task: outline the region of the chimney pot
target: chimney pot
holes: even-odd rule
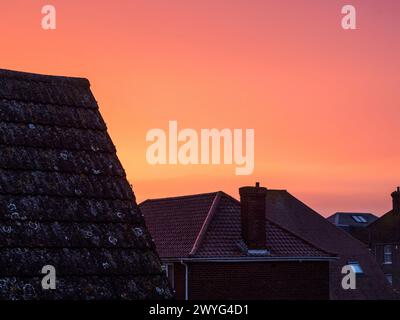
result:
[[[393,212],[396,214],[400,214],[400,187],[397,187],[397,190],[395,191],[391,194],[393,201]]]

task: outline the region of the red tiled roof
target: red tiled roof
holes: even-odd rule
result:
[[[248,256],[242,248],[241,236],[240,203],[223,192],[162,199],[148,200],[140,205],[150,232],[153,236],[159,253],[162,258],[242,258]],[[269,257],[284,257],[307,258],[330,257],[334,255],[318,248],[271,221],[267,221],[266,225],[267,241],[267,248],[269,252]]]
[[[148,200],[144,202],[140,205],[143,210],[146,222],[150,229],[149,230],[155,242],[161,257],[187,257],[191,251],[202,226],[206,218],[213,201],[217,193],[210,193],[193,196],[186,196],[171,198]]]

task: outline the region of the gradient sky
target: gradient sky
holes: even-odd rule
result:
[[[329,1],[323,0],[228,0],[145,0],[141,1],[59,0],[2,0],[0,6],[0,27],[1,33],[0,68],[59,75],[79,76],[89,78],[119,155],[139,201],[149,198],[223,190],[235,196],[240,186],[258,181],[270,188],[286,189],[325,216],[336,211],[364,211],[382,214],[391,208],[390,192],[400,183],[399,170],[400,156],[398,123],[400,118],[400,2],[396,0]],[[153,128],[167,129],[168,120],[177,120],[180,128],[255,128],[255,170],[253,176],[235,177],[234,166],[151,166],[146,162],[146,132]],[[358,31],[344,31],[341,27],[341,6],[352,3],[357,9]],[[57,31],[41,30],[41,7],[52,3],[57,9]]]

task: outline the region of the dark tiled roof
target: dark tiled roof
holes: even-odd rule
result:
[[[223,192],[212,193],[180,197],[150,200],[146,201],[140,205],[150,231],[154,238],[161,258],[243,258],[248,256],[242,248],[243,244],[241,238],[240,203]],[[308,258],[329,257],[333,255],[312,245],[274,223],[268,220],[266,224],[267,242],[267,248],[270,253],[269,257],[279,258],[299,257]]]
[[[367,243],[376,244],[383,244],[400,243],[400,215],[391,210],[385,214],[377,220],[368,226],[362,234],[360,231],[359,235],[363,234],[364,236],[363,240]]]
[[[0,176],[0,299],[136,299],[169,297],[170,293],[165,279],[162,275],[159,259],[119,160],[86,79],[46,76],[0,70]],[[41,270],[44,265],[55,265],[57,272],[57,291],[45,291],[41,289]]]
[[[337,226],[348,227],[365,227],[367,226],[378,219],[378,217],[371,213],[346,212],[337,212],[326,219]],[[364,218],[366,222],[361,222],[357,221],[355,217],[360,217]]]
[[[392,298],[391,292],[387,285],[385,277],[364,244],[349,235],[336,227],[324,218],[287,192],[279,190],[268,190],[266,201],[266,214],[267,222],[266,227],[268,248],[272,256],[279,257],[323,257],[337,255],[338,259],[331,261],[330,276],[331,298],[336,299],[371,299]],[[238,248],[237,244],[240,240],[240,203],[226,194],[221,192],[198,195],[145,201],[140,205],[150,231],[154,238],[162,258],[188,257],[195,247],[196,239],[200,238],[201,245],[196,249],[194,257],[202,258],[211,257],[239,257],[244,255]],[[364,272],[363,277],[358,277],[356,290],[343,290],[341,286],[342,275],[340,269],[351,261],[359,262]],[[198,237],[198,233],[204,224],[207,224],[206,232],[202,237]],[[212,203],[220,195],[216,209],[212,210]],[[205,222],[211,214],[211,221]]]
[[[330,281],[331,289],[331,297],[334,299],[379,299],[392,298],[393,296],[384,275],[366,246],[346,232],[338,228],[327,220],[286,191],[274,190],[269,190],[267,196],[267,203],[266,211],[269,218],[276,223],[283,226],[323,249],[337,254],[339,259],[331,263],[331,277]],[[357,290],[343,290],[341,286],[341,281],[343,277],[341,273],[342,267],[351,261],[355,261],[359,262],[365,274],[357,278]]]

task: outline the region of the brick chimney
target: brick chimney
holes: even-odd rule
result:
[[[396,214],[400,214],[400,187],[397,187],[397,190],[395,191],[391,194],[393,201],[393,213]]]
[[[255,187],[243,187],[239,189],[241,204],[241,220],[242,238],[249,250],[262,250],[266,249],[266,223],[265,214],[267,188],[261,187],[257,182]]]

